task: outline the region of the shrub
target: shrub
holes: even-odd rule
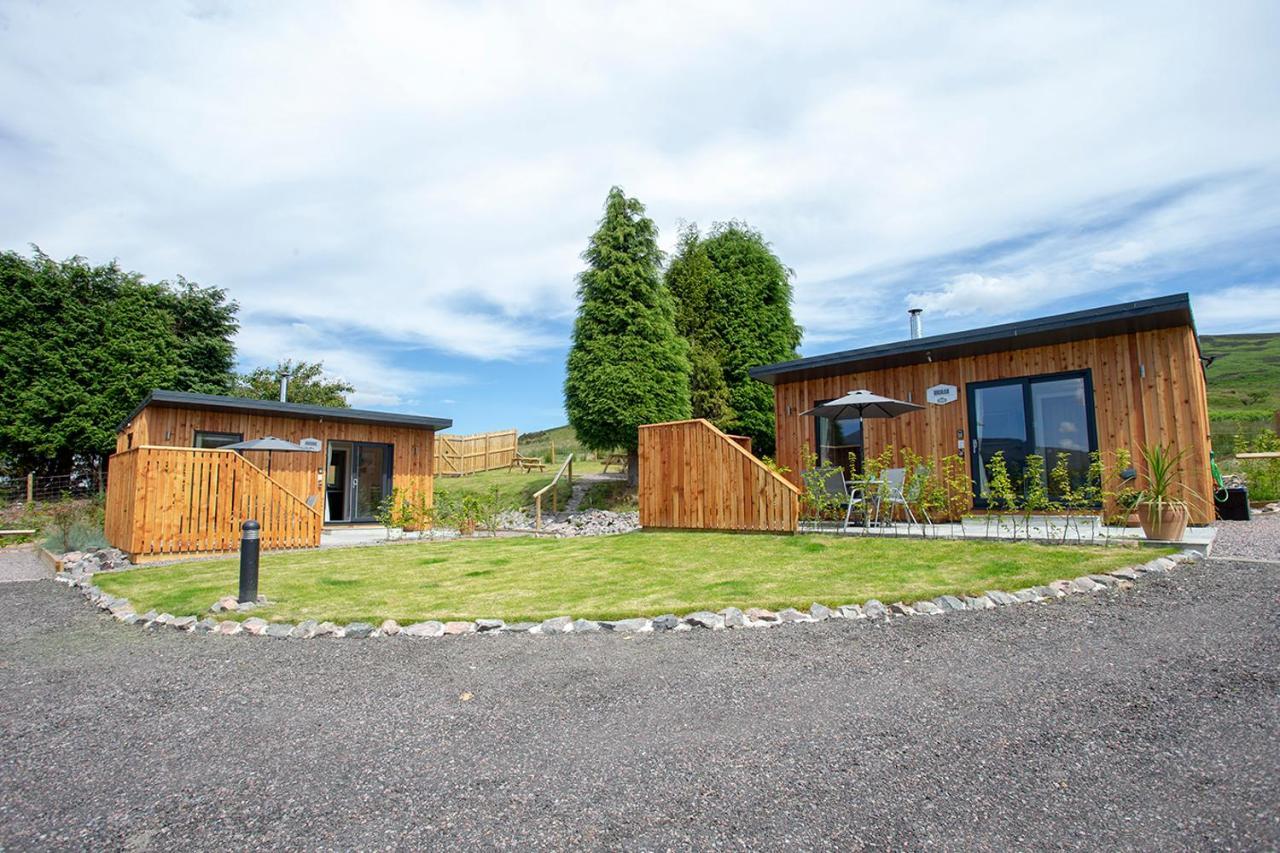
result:
[[[38,505],[27,513],[31,526],[40,530],[44,546],[50,550],[58,553],[106,546],[103,531],[105,508],[101,498],[86,500],[74,500],[64,494],[59,500]]]

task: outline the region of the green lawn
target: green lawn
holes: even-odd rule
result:
[[[548,465],[546,472],[528,472],[500,469],[459,477],[436,477],[434,483],[436,489],[458,494],[477,493],[486,493],[494,486],[498,487],[500,498],[504,506],[510,508],[527,508],[533,506],[533,494],[550,483],[559,467]],[[592,461],[579,462],[575,457],[574,470],[575,474],[599,471],[601,467],[600,463]],[[562,477],[557,489],[561,506],[568,498],[571,488],[567,479]],[[551,511],[551,491],[543,499],[544,511]]]
[[[585,618],[608,619],[737,607],[805,608],[815,600],[834,606],[877,598],[887,603],[1000,588],[1008,591],[1133,564],[1167,551],[967,541],[928,541],[806,535],[783,536],[656,532],[578,539],[483,539],[264,555],[259,588],[273,603],[253,613],[268,619],[353,621],[500,618],[510,621],[539,620],[565,614]],[[150,609],[182,615],[203,613],[218,597],[237,591],[237,561],[230,559],[138,569],[96,578],[103,590],[129,599],[140,612]]]

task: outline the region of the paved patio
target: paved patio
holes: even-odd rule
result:
[[[1032,516],[1028,530],[1021,517],[1016,519],[1016,539],[1102,545],[1109,543],[1173,544],[1207,553],[1211,550],[1216,534],[1216,528],[1208,526],[1188,527],[1179,543],[1149,542],[1140,527],[1120,527],[1100,524],[1093,518],[1072,518],[1069,525],[1066,516]],[[897,521],[866,526],[853,521],[847,530],[839,523],[802,523],[800,532],[813,532],[896,537],[914,537],[1008,540],[1015,538],[1013,520],[1006,518],[1002,524],[993,519],[989,524],[981,517],[971,517],[955,523],[920,524]]]

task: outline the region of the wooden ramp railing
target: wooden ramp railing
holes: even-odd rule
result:
[[[106,507],[105,534],[110,544],[130,554],[134,561],[234,551],[239,547],[241,523],[254,518],[261,526],[262,549],[317,548],[323,524],[321,513],[234,451],[152,446],[143,446],[115,454],[110,458]]]
[[[641,526],[648,528],[671,528],[746,531],[796,532],[799,520],[799,489],[755,458],[742,445],[707,421],[702,419],[641,426],[639,432],[639,484],[638,495]]]

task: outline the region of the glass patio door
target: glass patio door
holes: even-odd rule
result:
[[[988,487],[988,466],[996,453],[1002,453],[1011,480],[1015,485],[1022,481],[1027,452],[1027,424],[1023,385],[1020,380],[1010,383],[994,384],[971,388],[970,410],[975,499],[981,500]]]
[[[378,444],[356,444],[352,483],[353,489],[353,521],[372,521],[383,499],[390,491],[390,454],[386,445]]]
[[[1079,485],[1086,479],[1090,462],[1089,455],[1097,446],[1090,373],[1080,372],[977,383],[968,386],[971,448],[975,500],[978,506],[986,505],[981,496],[988,486],[988,465],[995,453],[1003,451],[1006,467],[1016,490],[1023,484],[1027,456],[1034,453],[1044,458],[1046,486],[1049,474],[1064,457],[1073,485]]]

